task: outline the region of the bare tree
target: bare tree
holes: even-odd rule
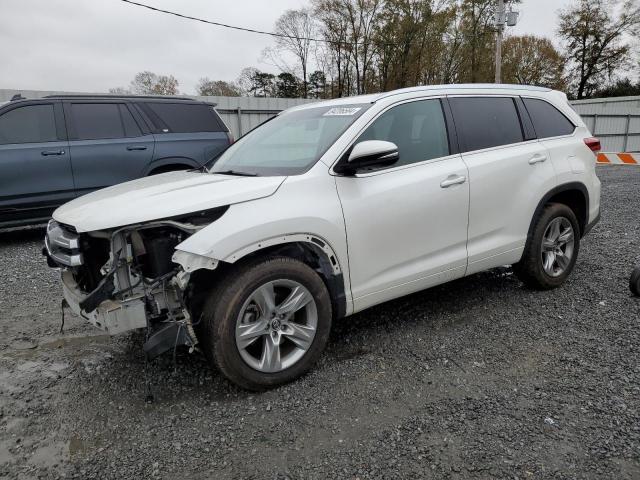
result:
[[[131,84],[130,89],[133,93],[138,94],[167,95],[174,95],[178,94],[178,80],[171,75],[158,75],[149,71],[145,71],[137,74]]]
[[[640,6],[636,0],[627,0],[622,3],[617,0],[581,0],[578,4],[561,11],[558,32],[565,44],[566,56],[570,62],[570,76],[575,78],[574,87],[576,97],[580,99],[593,93],[599,85],[611,78],[618,71],[629,65],[630,44],[625,37],[629,34],[636,34],[640,21]],[[618,16],[612,11],[617,7],[621,7]]]
[[[242,92],[240,87],[234,83],[220,80],[212,80],[206,77],[200,79],[196,87],[198,95],[205,96],[227,96],[234,97],[241,96]]]
[[[302,92],[304,97],[308,96],[307,77],[308,66],[312,42],[311,38],[315,35],[316,29],[311,10],[307,8],[299,10],[288,10],[281,16],[277,20],[275,26],[275,33],[282,35],[276,39],[276,45],[278,49],[293,54],[299,64],[302,78]]]
[[[530,35],[508,37],[503,43],[503,75],[507,83],[513,83],[542,86],[561,90],[566,87],[564,72],[565,60],[548,39]]]

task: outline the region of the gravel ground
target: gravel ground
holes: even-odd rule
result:
[[[200,355],[179,352],[175,366],[170,356],[152,364],[148,372],[156,401],[145,404],[144,369],[140,335],[106,337],[69,314],[64,332],[60,334],[60,294],[55,273],[48,269],[40,254],[42,229],[0,232],[0,477],[23,479],[32,478],[128,479],[133,478],[293,478],[448,478],[457,479],[512,478],[640,478],[640,299],[632,298],[626,285],[633,265],[640,262],[640,231],[637,208],[640,203],[640,170],[636,167],[601,167],[598,172],[603,181],[603,220],[584,242],[575,272],[563,288],[543,293],[526,290],[506,267],[483,273],[373,308],[335,325],[328,350],[312,373],[292,384],[260,395],[238,390],[209,369]]]

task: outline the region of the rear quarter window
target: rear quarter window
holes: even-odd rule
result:
[[[168,129],[172,133],[220,132],[226,131],[218,116],[211,105],[187,103],[153,102],[144,103],[148,108]]]
[[[538,138],[545,138],[568,135],[572,134],[575,130],[575,126],[567,117],[551,104],[543,100],[528,98],[522,98],[525,106],[532,120],[536,134]]]
[[[524,138],[519,116],[513,99],[509,97],[454,97],[449,100],[453,113],[457,130],[461,137],[464,151],[471,151],[511,144],[522,142]]]

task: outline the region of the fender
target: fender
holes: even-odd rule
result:
[[[183,165],[187,169],[193,168],[197,168],[201,166],[199,163],[192,159],[187,157],[165,157],[167,158],[156,159],[152,160],[143,170],[139,176],[147,176],[152,171],[165,166],[176,165],[178,166]]]
[[[588,190],[584,184],[580,182],[570,182],[555,187],[545,194],[540,201],[537,206],[532,217],[528,231],[527,242],[534,227],[534,223],[541,213],[544,207],[550,199],[558,194],[566,191],[577,190],[583,194],[585,202],[585,211],[588,217],[589,207],[590,203]],[[578,219],[580,224],[581,232],[581,236],[585,236],[588,218],[585,218],[584,220]]]
[[[331,264],[332,273],[336,275],[341,274],[342,270],[339,263],[338,258],[333,249],[326,241],[317,235],[309,233],[300,233],[298,234],[291,234],[274,237],[250,244],[237,250],[222,260],[226,262],[233,263],[254,252],[279,245],[302,242],[303,243],[308,243],[322,250]]]
[[[335,318],[342,318],[349,314],[347,295],[348,288],[337,256],[332,247],[323,239],[316,235],[308,233],[299,233],[278,236],[252,243],[240,248],[220,261],[230,263],[235,263],[252,254],[263,250],[268,251],[287,252],[287,247],[292,247],[291,252],[296,252],[295,246],[302,243],[308,245],[310,250],[314,252],[318,259],[319,267],[322,272],[331,295]],[[172,257],[172,261],[181,265],[184,271],[188,273],[201,269],[215,270],[220,263],[217,259],[177,249]]]

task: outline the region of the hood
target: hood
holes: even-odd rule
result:
[[[165,218],[266,197],[274,194],[286,177],[245,177],[211,174],[192,171],[179,171],[151,176],[113,186],[82,196],[67,203],[60,207],[52,214],[56,221],[75,227],[79,233],[107,229]]]

